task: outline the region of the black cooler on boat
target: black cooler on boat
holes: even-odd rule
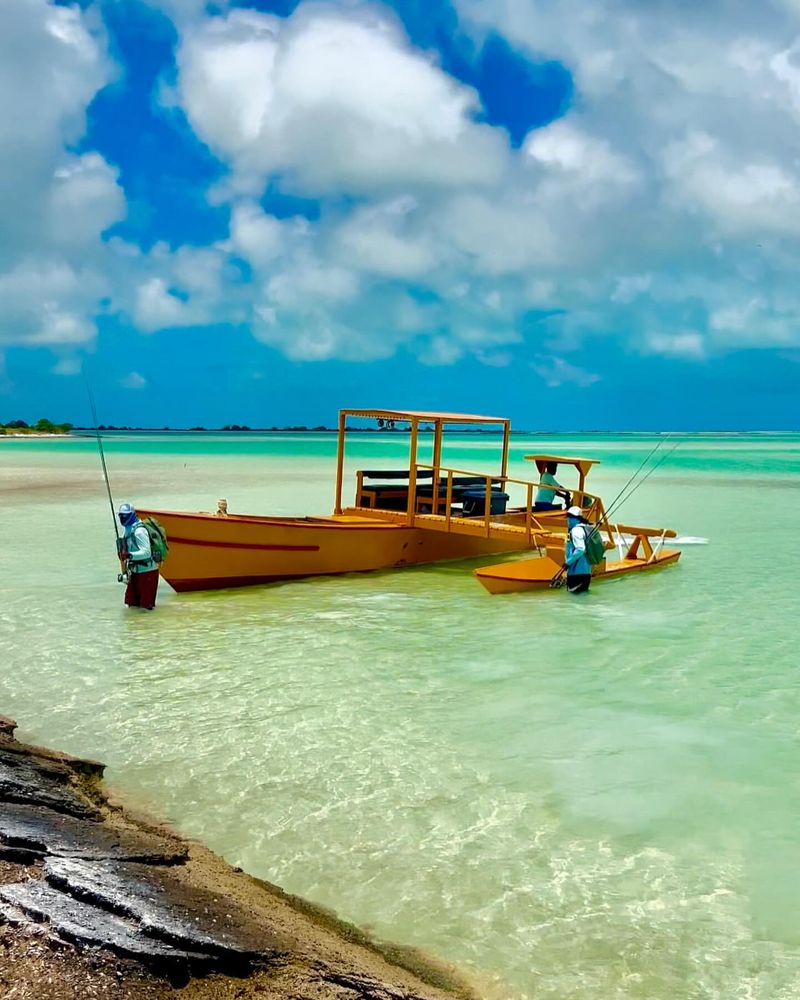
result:
[[[484,516],[486,511],[486,494],[485,489],[477,488],[462,491],[463,511],[465,516]],[[506,506],[510,495],[494,488],[491,493],[490,504],[490,514],[502,514],[506,512]]]

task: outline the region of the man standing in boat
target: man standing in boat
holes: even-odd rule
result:
[[[557,463],[549,461],[540,476],[540,484],[535,497],[533,511],[540,511],[560,510],[561,506],[554,503],[556,495],[564,499],[565,505],[569,506],[570,498],[569,493],[558,483],[555,477],[557,469]]]
[[[584,519],[581,508],[577,506],[572,506],[567,511],[567,525],[568,529],[565,547],[565,565],[567,577],[567,590],[571,593],[581,593],[589,590],[591,579],[591,567],[587,554],[587,531],[591,530]]]
[[[159,576],[158,566],[153,556],[149,532],[130,503],[121,503],[118,512],[118,518],[124,529],[124,534],[120,542],[120,557],[127,559],[128,582],[124,600],[127,606],[151,610],[155,607]]]

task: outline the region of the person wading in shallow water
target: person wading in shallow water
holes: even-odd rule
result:
[[[130,503],[121,503],[118,512],[118,518],[124,529],[124,534],[121,540],[121,556],[127,559],[128,582],[124,600],[127,606],[151,610],[155,607],[159,576],[157,564],[153,558],[149,533]]]
[[[567,521],[568,531],[565,546],[565,564],[567,576],[567,590],[571,593],[581,593],[588,590],[591,582],[591,566],[587,557],[586,544],[586,532],[592,529],[586,523],[583,517],[581,507],[573,506],[567,510]]]

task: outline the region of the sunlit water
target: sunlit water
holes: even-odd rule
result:
[[[113,551],[111,517],[92,441],[0,441],[0,710],[21,720],[22,736],[106,760],[114,786],[251,872],[333,908],[379,935],[435,952],[472,973],[488,996],[558,1000],[800,997],[800,699],[797,686],[800,437],[697,437],[684,442],[619,513],[627,522],[672,526],[710,544],[687,546],[676,569],[595,587],[583,600],[562,592],[490,598],[462,564],[310,581],[281,586],[178,596],[163,586],[157,614],[124,612]],[[332,506],[334,440],[329,436],[119,438],[105,444],[116,497],[156,506],[212,510],[223,495],[233,512],[327,513]],[[608,499],[616,493],[654,443],[648,437],[514,440],[512,475],[530,473],[521,455],[538,450],[594,455],[603,460],[589,482]],[[398,434],[356,437],[349,467],[400,464],[406,440]],[[498,455],[494,438],[456,439],[446,458],[469,469]]]

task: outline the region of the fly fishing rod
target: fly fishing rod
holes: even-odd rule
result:
[[[117,518],[113,500],[101,436],[100,434],[94,397],[88,379],[86,379],[86,386],[100,458],[102,470],[112,517],[117,551],[120,556],[120,563],[122,563],[121,552],[121,540],[118,528]],[[126,573],[118,573],[118,582],[125,582]]]
[[[625,503],[679,445],[679,441],[661,457],[659,461],[653,465],[637,484],[635,481],[648,462],[663,446],[673,435],[673,432],[669,432],[651,449],[614,498],[605,513],[605,519],[607,523],[609,517]],[[566,566],[562,566],[551,581],[550,586],[558,589],[562,584],[566,571]],[[601,528],[599,522],[594,525],[586,536],[586,542]]]
[[[621,500],[618,506],[627,501],[666,460],[679,447],[682,442],[679,440],[667,451],[663,454],[658,462],[654,464],[634,487]],[[613,512],[614,507],[612,503],[612,507],[609,512]]]

